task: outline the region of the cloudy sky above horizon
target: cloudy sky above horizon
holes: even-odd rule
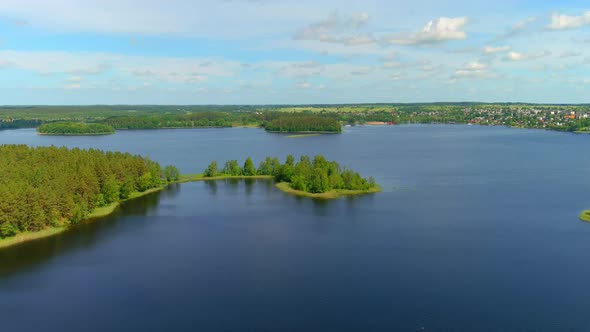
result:
[[[478,1],[376,0],[372,1],[244,0],[101,0],[1,0],[0,6],[0,104],[289,104],[456,101],[515,101],[547,103],[590,103],[590,4],[586,1],[499,0],[485,4]]]

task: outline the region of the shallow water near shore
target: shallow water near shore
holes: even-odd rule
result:
[[[176,164],[183,173],[200,173],[211,160],[245,159],[249,155],[257,163],[266,156],[321,154],[377,180],[383,193],[320,202],[283,193],[269,180],[230,180],[177,184],[159,192],[124,203],[114,214],[59,235],[0,251],[0,317],[3,331],[73,330],[98,331],[162,330],[173,331],[535,331],[588,330],[590,317],[584,310],[590,306],[590,263],[590,224],[578,221],[578,213],[590,207],[590,156],[584,152],[590,144],[590,136],[499,127],[408,125],[346,128],[342,135],[324,135],[295,139],[250,128],[121,131],[109,136],[62,137],[36,135],[34,130],[0,131],[0,144],[53,145],[123,151],[146,155],[163,164]]]

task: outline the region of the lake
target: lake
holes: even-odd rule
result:
[[[461,331],[590,331],[590,224],[580,222],[576,216],[590,204],[590,136],[536,130],[454,125],[412,125],[346,128],[344,134],[294,138],[248,128],[219,129],[121,131],[111,136],[60,137],[36,135],[34,130],[0,131],[0,144],[53,145],[123,151],[146,155],[163,164],[176,164],[183,173],[200,173],[214,159],[221,163],[231,158],[242,162],[249,155],[257,163],[266,156],[322,154],[367,176],[374,176],[385,191],[375,195],[324,201],[285,195],[267,180],[203,182],[174,185],[159,193],[125,203],[115,214],[80,226],[60,235],[0,251],[0,324],[2,331]]]

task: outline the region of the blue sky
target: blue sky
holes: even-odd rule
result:
[[[499,0],[485,4],[479,1],[405,1],[214,0],[154,0],[1,0],[0,9],[0,104],[284,104],[464,101],[496,101],[554,103],[590,103],[590,4],[586,1],[561,1]]]

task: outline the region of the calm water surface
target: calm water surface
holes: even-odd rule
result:
[[[277,190],[270,181],[231,181],[187,183],[124,204],[115,214],[51,238],[0,251],[0,331],[518,331],[590,331],[590,225],[577,221],[577,214],[590,205],[590,136],[496,127],[454,126],[348,127],[344,134],[291,139],[254,129],[123,131],[108,137],[66,137],[36,136],[34,130],[1,131],[0,144],[57,145],[126,151],[149,156],[162,164],[176,164],[184,174],[201,172],[211,160],[244,159],[249,155],[257,162],[267,155],[279,156],[321,153],[367,175],[373,175],[385,190],[377,195],[330,201],[318,201],[294,197]]]

